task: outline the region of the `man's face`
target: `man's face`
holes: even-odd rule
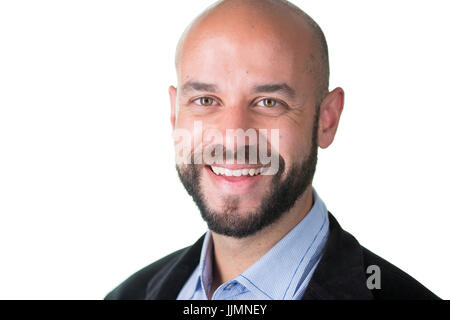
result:
[[[236,237],[243,237],[258,231],[276,220],[294,204],[311,182],[316,163],[317,149],[316,139],[318,118],[314,78],[308,70],[310,51],[307,38],[303,45],[286,45],[286,41],[275,37],[215,36],[206,33],[191,40],[185,47],[180,57],[178,72],[179,89],[171,92],[172,108],[177,108],[174,129],[189,132],[194,143],[189,156],[191,160],[208,147],[218,146],[225,151],[240,151],[247,146],[260,148],[264,142],[268,149],[279,157],[279,165],[276,174],[250,175],[251,170],[258,170],[271,164],[263,165],[258,157],[257,163],[250,164],[247,156],[245,164],[238,164],[236,159],[232,162],[225,162],[225,152],[222,163],[177,164],[178,173],[183,183],[196,202],[210,229],[219,233]],[[229,129],[254,130],[258,132],[266,131],[267,135],[255,143],[248,140],[241,144],[226,138]],[[226,169],[231,170],[241,169],[240,176],[227,177],[219,172]],[[271,132],[279,132],[276,143],[272,139]],[[212,131],[222,135],[208,136]],[[203,141],[200,146],[194,142]],[[197,129],[201,122],[201,130]]]

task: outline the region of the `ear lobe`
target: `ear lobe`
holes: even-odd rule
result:
[[[327,148],[333,142],[338,126],[341,114],[343,110],[344,100],[344,93],[343,89],[339,87],[328,93],[322,102],[320,109],[318,140],[318,145],[322,148]]]
[[[177,90],[174,86],[170,86],[169,88],[169,92],[171,108],[171,112],[170,119],[172,127],[173,130],[175,128],[176,114],[177,110],[176,105]]]

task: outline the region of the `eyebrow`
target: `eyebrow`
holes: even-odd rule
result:
[[[269,93],[280,92],[285,94],[291,98],[295,98],[295,90],[285,83],[276,83],[272,84],[266,84],[254,86],[252,89],[252,93]],[[194,91],[205,91],[212,92],[216,93],[218,91],[218,87],[216,85],[212,84],[194,81],[189,81],[182,85],[181,89],[183,92]]]
[[[266,84],[253,87],[252,92],[255,93],[269,93],[280,92],[285,94],[291,98],[295,98],[295,90],[285,83],[277,83],[273,84]]]
[[[182,91],[205,91],[214,92],[214,93],[218,91],[216,85],[212,84],[205,83],[192,81],[189,81],[185,83],[181,88]]]

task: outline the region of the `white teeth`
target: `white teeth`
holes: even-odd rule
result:
[[[233,176],[238,177],[243,175],[244,176],[251,175],[249,176],[254,176],[259,175],[263,171],[262,167],[254,169],[255,168],[248,169],[244,169],[232,170],[225,168],[221,167],[211,166],[212,171],[217,175]]]
[[[220,173],[220,169],[217,167],[211,166],[212,171],[217,175]]]
[[[242,175],[242,170],[232,170],[231,173],[232,171],[232,175],[238,177]]]

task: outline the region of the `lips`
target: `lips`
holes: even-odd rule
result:
[[[261,174],[268,168],[263,166],[247,165],[205,165],[204,167],[211,182],[214,189],[221,194],[248,195],[252,193],[265,176]]]

